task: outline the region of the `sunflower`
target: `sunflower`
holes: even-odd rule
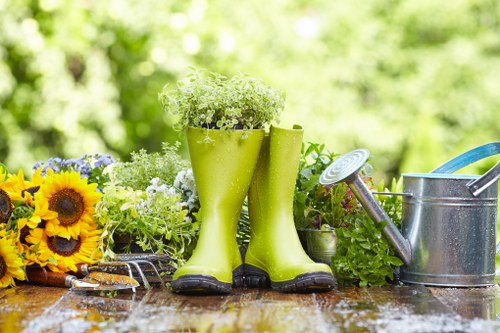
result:
[[[1,230],[0,233],[0,288],[4,288],[8,286],[15,286],[15,283],[14,279],[23,280],[25,279],[24,263],[17,249],[13,244],[12,238],[7,234],[5,230]]]
[[[20,168],[17,174],[13,174],[8,177],[5,182],[9,185],[9,189],[7,191],[11,197],[11,199],[15,201],[20,200],[34,207],[34,194],[39,190],[40,186],[44,183],[44,179],[41,173],[41,169],[39,168],[34,172],[30,181],[26,181],[22,168],[21,170]]]
[[[86,234],[82,234],[75,238],[65,238],[57,236],[48,236],[44,229],[40,228],[36,228],[29,233],[31,234],[25,238],[30,244],[39,244],[38,251],[39,251],[38,260],[41,266],[47,266],[51,271],[62,272],[77,271],[76,265],[82,263],[92,264],[96,260],[100,258],[101,254],[98,248],[100,241],[101,230],[96,229],[88,231]]]
[[[88,184],[86,178],[80,179],[80,172],[61,172],[63,173],[49,175],[41,186],[39,191],[35,195],[35,202],[43,203],[47,201],[48,209],[57,213],[57,217],[46,220],[46,231],[48,236],[58,236],[70,240],[70,238],[77,239],[80,234],[90,230],[95,229],[96,225],[93,219],[93,215],[95,210],[94,205],[101,199],[102,194],[96,191],[97,183]]]
[[[35,201],[35,208],[33,213],[31,217],[27,219],[26,225],[32,229],[39,227],[42,222],[57,219],[58,213],[49,209],[49,205],[47,201],[42,200],[40,201]]]
[[[9,220],[13,210],[13,206],[11,198],[7,192],[2,188],[3,183],[1,183],[0,186],[0,224],[7,224]]]

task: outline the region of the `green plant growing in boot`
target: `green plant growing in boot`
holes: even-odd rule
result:
[[[335,280],[329,265],[313,262],[303,250],[295,228],[293,213],[293,202],[295,186],[298,170],[303,131],[301,127],[296,125],[292,130],[271,127],[269,136],[264,138],[257,166],[252,181],[249,193],[249,210],[251,233],[250,243],[245,258],[245,283],[250,287],[270,287],[276,290],[286,292],[300,292],[330,290],[335,286]]]
[[[247,194],[259,154],[265,131],[264,127],[269,125],[283,109],[284,97],[282,93],[251,77],[238,75],[228,79],[219,74],[204,75],[199,72],[194,72],[187,83],[179,83],[176,90],[169,91],[166,86],[159,96],[163,106],[168,113],[180,116],[177,128],[186,131],[191,163],[200,201],[200,228],[199,239],[191,257],[186,264],[175,272],[171,285],[173,291],[183,293],[230,293],[233,285],[238,286],[242,285],[243,274],[242,261],[236,242],[236,230],[243,202]]]

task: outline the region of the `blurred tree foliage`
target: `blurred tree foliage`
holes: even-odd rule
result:
[[[243,72],[262,79],[287,93],[287,102],[281,125],[300,123],[305,127],[305,140],[325,143],[331,151],[342,153],[354,148],[365,147],[371,150],[374,168],[390,177],[405,171],[425,172],[455,155],[483,143],[500,139],[500,2],[493,0],[465,0],[443,1],[421,0],[378,0],[370,1],[310,0],[306,1],[266,0],[242,1],[218,0],[0,0],[0,160],[12,168],[29,167],[37,160],[44,160],[51,156],[77,157],[85,153],[106,152],[127,159],[130,152],[144,148],[151,151],[160,151],[162,141],[172,142],[178,139],[157,100],[157,94],[165,83],[173,84],[186,76],[189,67],[203,68],[228,74]],[[486,162],[475,168],[487,168]]]

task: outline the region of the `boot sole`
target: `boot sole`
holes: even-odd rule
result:
[[[333,276],[326,272],[312,272],[300,274],[291,280],[279,282],[272,282],[267,272],[251,265],[245,264],[244,267],[245,274],[244,283],[247,288],[270,288],[277,291],[288,293],[314,292],[329,291],[336,287],[337,283]]]
[[[193,295],[222,294],[228,294],[232,291],[232,287],[239,287],[243,286],[243,266],[238,266],[233,272],[233,284],[219,281],[213,276],[199,274],[194,274],[184,275],[171,282],[171,287],[174,292],[179,293]]]

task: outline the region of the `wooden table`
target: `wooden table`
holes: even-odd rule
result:
[[[140,287],[136,293],[121,292],[115,296],[76,292],[62,288],[42,287],[24,284],[12,289],[0,290],[0,332],[69,332],[73,333],[84,332],[395,332],[399,333],[414,332],[500,332],[500,323],[497,319],[497,310],[500,314],[500,289],[498,285],[492,287],[468,289],[450,288],[427,288],[423,286],[398,286],[361,288],[353,287],[315,294],[285,294],[259,289],[237,289],[229,296],[189,296],[177,295],[162,287],[155,287],[149,290]]]

